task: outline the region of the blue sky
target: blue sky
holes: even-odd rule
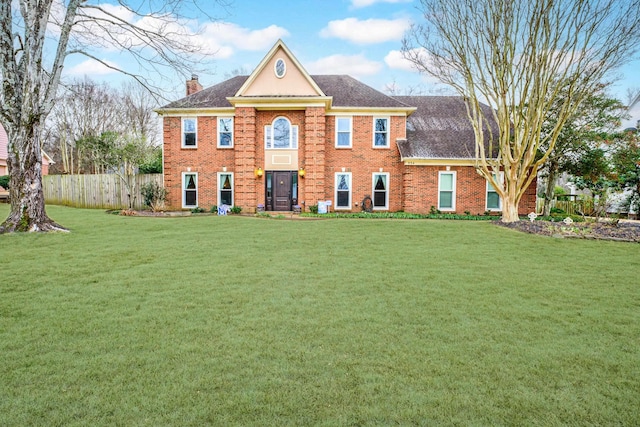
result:
[[[239,69],[251,72],[278,39],[282,39],[310,74],[348,74],[381,91],[393,84],[401,91],[417,86],[425,93],[441,93],[448,89],[429,77],[418,74],[400,55],[401,41],[404,33],[412,22],[420,22],[419,0],[232,0],[228,9],[212,8],[209,15],[219,18],[216,22],[200,22],[206,26],[201,40],[215,52],[213,65],[205,72],[199,72],[200,80],[205,87],[220,82],[234,70]],[[103,67],[82,57],[74,57],[68,61],[65,75],[75,77],[89,75],[93,80],[121,81],[122,77],[111,74]],[[623,100],[627,87],[640,87],[640,61],[636,61],[621,71],[623,79],[614,89],[614,94]],[[184,79],[176,76],[171,85],[176,92],[174,99],[183,95]],[[116,52],[103,51],[100,58],[116,64],[123,60]]]

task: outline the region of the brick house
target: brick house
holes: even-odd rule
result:
[[[0,176],[7,175],[8,173],[8,167],[7,163],[8,155],[8,136],[4,127],[0,124]],[[54,163],[52,159],[42,150],[41,152],[42,156],[42,174],[47,175],[49,171],[49,166]]]
[[[254,212],[259,206],[269,211],[290,211],[298,204],[304,209],[321,201],[331,201],[331,211],[359,211],[363,203],[374,210],[426,213],[433,207],[444,212],[470,212],[474,214],[501,210],[501,201],[486,181],[474,170],[475,147],[473,131],[467,118],[465,105],[461,97],[390,97],[346,75],[309,75],[282,41],[278,41],[250,76],[237,76],[204,90],[195,76],[187,84],[187,96],[156,110],[163,118],[164,185],[168,192],[167,203],[171,209],[207,208],[223,204],[239,206],[246,212]],[[520,203],[521,214],[525,214],[535,209],[535,181]]]

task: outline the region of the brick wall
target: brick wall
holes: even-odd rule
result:
[[[390,148],[373,148],[373,116],[352,116],[353,138],[351,148],[335,148],[335,116],[326,116],[324,107],[311,107],[304,110],[280,111],[258,111],[253,108],[237,108],[234,120],[234,149],[217,148],[217,117],[197,117],[197,148],[181,148],[181,117],[165,117],[163,126],[164,138],[164,182],[168,192],[167,203],[169,209],[182,209],[182,172],[198,173],[198,205],[207,210],[217,203],[217,173],[225,171],[234,173],[234,202],[246,212],[253,212],[259,203],[264,204],[265,176],[256,179],[254,171],[257,167],[264,168],[265,160],[264,139],[264,126],[271,123],[278,116],[283,116],[299,127],[299,142],[298,157],[299,167],[305,167],[306,177],[299,179],[299,202],[304,202],[307,207],[321,200],[335,200],[335,173],[344,171],[352,173],[352,210],[358,211],[365,195],[373,196],[372,174],[382,172],[389,173],[388,191],[389,211],[428,213],[431,206],[438,207],[438,172],[447,170],[445,166],[406,166],[402,163],[395,143],[396,139],[405,138],[405,117],[390,117],[389,136]],[[477,214],[486,212],[486,181],[470,166],[453,167],[449,169],[456,172],[456,212]],[[520,214],[527,214],[535,209],[535,180],[521,201]]]

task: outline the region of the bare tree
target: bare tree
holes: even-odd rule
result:
[[[0,226],[0,232],[65,230],[46,215],[42,190],[41,151],[44,123],[54,104],[65,60],[71,55],[77,54],[92,58],[139,81],[152,91],[159,87],[158,83],[145,78],[141,72],[120,68],[99,58],[95,51],[101,47],[115,48],[127,54],[135,68],[153,72],[154,77],[166,76],[167,69],[177,70],[184,76],[189,75],[200,58],[195,54],[207,54],[202,43],[194,41],[186,24],[189,10],[199,17],[206,16],[195,0],[168,0],[161,2],[140,2],[118,0],[115,10],[113,4],[99,3],[94,0],[38,0],[3,0],[0,4],[0,72],[2,79],[0,121],[9,135],[8,157],[11,209],[9,216]],[[55,41],[55,52],[45,52],[53,37]],[[114,10],[127,12],[117,14]]]
[[[476,169],[496,189],[503,202],[503,222],[518,221],[518,206],[521,198],[534,179],[538,169],[547,159],[565,123],[583,102],[611,72],[631,59],[640,39],[640,0],[540,0],[518,1],[492,0],[420,0],[425,22],[412,28],[403,42],[403,53],[420,71],[434,76],[452,87],[467,100],[467,112],[475,131],[476,147]],[[543,123],[551,109],[557,109],[557,123],[548,133],[542,134]],[[499,133],[489,135],[489,148],[483,144],[485,130],[492,127],[482,125],[491,118],[499,124]],[[486,117],[481,107],[482,102],[491,105],[493,117]],[[564,101],[558,103],[555,98],[564,93]]]

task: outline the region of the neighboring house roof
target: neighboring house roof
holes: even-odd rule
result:
[[[394,108],[405,108],[409,107],[402,102],[386,95],[347,75],[314,75],[310,76],[326,95],[333,98],[332,107]],[[169,109],[184,108],[188,109],[209,108],[229,108],[233,105],[226,99],[234,96],[250,76],[237,76],[223,82],[168,104],[160,109]]]
[[[403,141],[398,141],[398,147],[403,160],[412,159],[470,159],[475,158],[475,135],[467,114],[466,106],[462,97],[456,96],[394,96],[393,98],[406,104],[417,107],[416,111],[407,118],[407,139]],[[486,117],[491,120],[492,114],[489,106],[481,104]],[[498,125],[494,123],[493,132],[497,137]],[[488,147],[488,133],[485,132],[486,143],[485,147]]]

